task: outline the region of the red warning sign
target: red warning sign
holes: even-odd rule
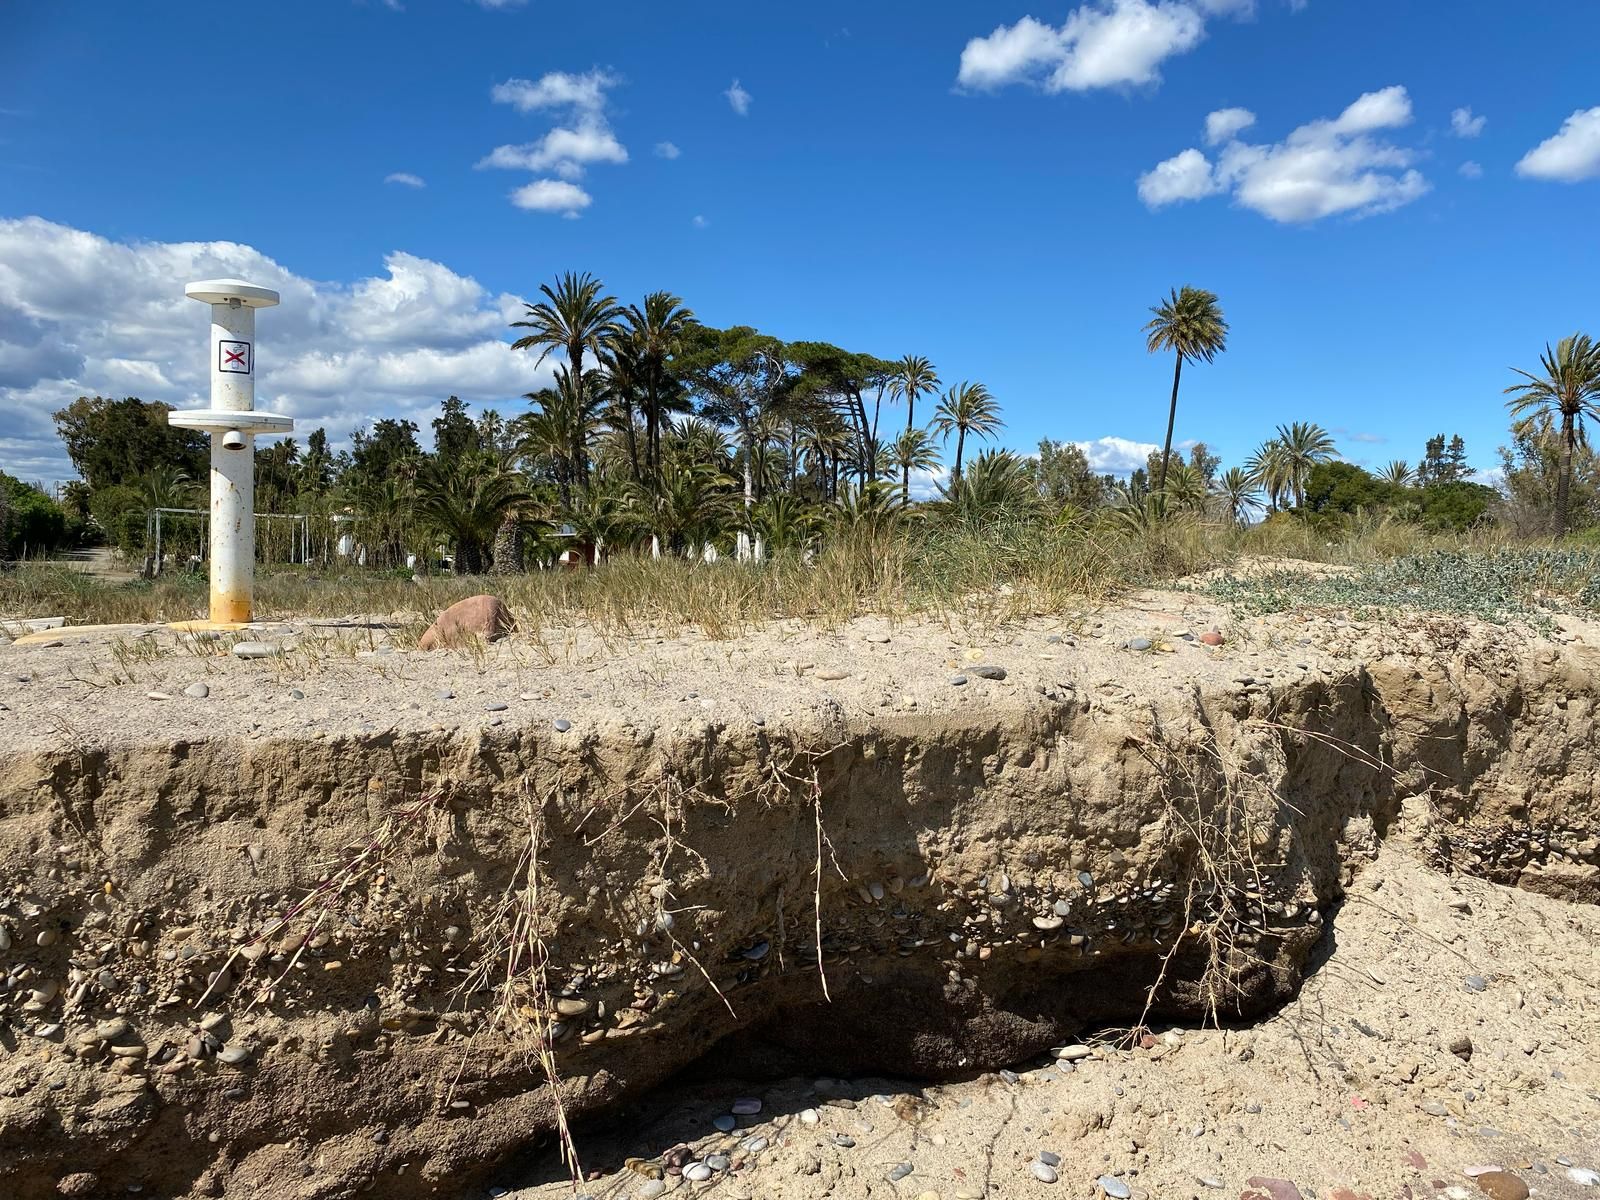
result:
[[[218,345],[219,362],[218,371],[225,373],[251,374],[252,366],[252,348],[250,343],[241,341],[219,340]]]

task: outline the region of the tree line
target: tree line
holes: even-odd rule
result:
[[[1338,459],[1330,433],[1310,421],[1284,423],[1240,464],[1226,469],[1203,443],[1173,449],[1184,366],[1209,364],[1227,349],[1228,326],[1215,294],[1186,286],[1156,305],[1144,330],[1148,351],[1174,355],[1163,449],[1123,478],[1093,468],[1080,445],[1047,438],[1031,456],[990,445],[1005,428],[1000,403],[979,380],[946,381],[927,356],[881,357],[819,341],[785,341],[748,326],[705,326],[681,298],[663,290],[624,305],[590,275],[567,274],[544,286],[517,321],[511,351],[555,361],[551,384],[527,395],[520,411],[472,413],[452,395],[431,421],[432,450],[424,450],[415,421],[385,417],[351,433],[348,449],[333,451],[325,429],[257,448],[257,510],[340,516],[377,563],[395,564],[444,546],[457,571],[521,571],[573,541],[687,553],[748,533],[778,552],[814,542],[840,523],[905,517],[972,522],[1021,517],[1145,527],[1184,516],[1249,524],[1260,519],[1324,520],[1377,510],[1440,527],[1461,528],[1500,515],[1535,533],[1600,522],[1600,479],[1583,429],[1600,414],[1600,353],[1586,336],[1565,339],[1509,389],[1513,445],[1501,450],[1505,496],[1472,482],[1461,437],[1431,439],[1415,467],[1398,460],[1373,473]],[[202,506],[208,449],[204,435],[167,426],[165,405],[82,396],[54,416],[80,481],[65,488],[54,538],[101,534],[135,556],[143,552],[148,510]],[[13,482],[0,494],[0,514],[27,510],[39,545],[40,505]],[[0,519],[0,538],[14,549],[17,519]]]

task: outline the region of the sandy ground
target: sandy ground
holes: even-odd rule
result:
[[[579,1136],[588,1196],[612,1200],[691,1190],[739,1200],[815,1197],[1222,1196],[1293,1200],[1293,1193],[1251,1179],[1292,1181],[1303,1197],[1465,1197],[1483,1192],[1519,1200],[1519,1185],[1479,1168],[1504,1168],[1542,1197],[1600,1194],[1600,1040],[1600,911],[1429,870],[1395,838],[1355,878],[1299,1000],[1259,1026],[1240,1030],[1156,1029],[1140,1040],[1105,1030],[1074,1063],[1041,1060],[955,1084],[926,1087],[888,1079],[751,1081],[720,1074],[733,1066],[713,1061]],[[1354,659],[1371,661],[1426,616],[1365,624],[1327,613],[1242,620],[1192,593],[1139,594],[1113,612],[992,627],[863,619],[829,631],[785,622],[724,642],[695,635],[608,637],[586,629],[544,628],[477,651],[422,654],[405,648],[398,621],[365,618],[268,626],[246,635],[288,652],[245,661],[229,653],[235,638],[196,642],[159,627],[61,636],[0,649],[0,753],[71,744],[139,745],[199,737],[384,737],[424,729],[518,726],[549,737],[776,722],[824,727],[843,716],[1015,712],[1071,692],[1102,708],[1139,704],[1163,689],[1245,689],[1343,670]],[[549,1154],[505,1166],[498,1193],[528,1198],[573,1194],[559,1163]],[[1597,626],[1563,619],[1552,639],[1527,634],[1527,655],[1538,658],[1557,642],[1600,645]],[[714,1128],[741,1097],[762,1102],[728,1134]],[[702,1183],[691,1164],[720,1153],[729,1160]],[[977,666],[1004,667],[1004,679],[985,678]],[[1214,648],[1198,636],[1215,628],[1225,636]]]
[[[743,1199],[1091,1196],[1123,1183],[1135,1198],[1239,1196],[1254,1176],[1290,1181],[1304,1197],[1479,1195],[1472,1173],[1491,1166],[1516,1174],[1535,1196],[1600,1195],[1584,1184],[1600,1157],[1600,911],[1430,871],[1399,850],[1386,850],[1359,874],[1325,944],[1326,958],[1294,1003],[1256,1027],[1241,1030],[1161,1029],[1131,1048],[1123,1030],[1088,1039],[1094,1053],[1071,1067],[1045,1059],[965,1082],[924,1088],[888,1079],[747,1081],[730,1078],[684,1079],[604,1127],[578,1131],[588,1195],[606,1199],[653,1195],[649,1179],[676,1145],[690,1148],[679,1162],[727,1154],[732,1170],[700,1184],[666,1173],[667,1192]],[[553,1153],[501,1181],[518,1200],[572,1195]],[[762,1111],[723,1135],[711,1123],[743,1097],[761,1099]],[[1042,1152],[1059,1156],[1056,1183],[1040,1182],[1031,1170]]]

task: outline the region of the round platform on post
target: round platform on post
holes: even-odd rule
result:
[[[279,294],[273,290],[234,279],[217,279],[192,282],[186,285],[185,294],[189,298],[206,303],[228,305],[235,301],[246,307],[257,308],[275,306],[280,302]]]

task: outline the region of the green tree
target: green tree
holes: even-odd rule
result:
[[[962,481],[965,444],[969,436],[991,439],[1003,426],[998,403],[983,384],[964,381],[946,392],[935,411],[933,429],[946,439],[953,430],[958,435],[950,486],[952,494],[959,489]]]
[[[82,396],[52,416],[75,469],[93,491],[128,482],[157,467],[170,466],[198,478],[208,470],[209,448],[205,433],[170,426],[165,418],[172,406],[130,397],[120,400]]]
[[[1258,482],[1252,472],[1240,467],[1233,467],[1224,472],[1216,482],[1215,489],[1216,496],[1234,522],[1241,527],[1248,523],[1250,515],[1261,507]]]
[[[1354,464],[1340,461],[1317,462],[1308,472],[1303,505],[1312,512],[1349,514],[1388,506],[1401,498],[1400,489]]]
[[[1311,471],[1317,464],[1328,461],[1336,451],[1333,439],[1317,424],[1305,422],[1295,422],[1288,426],[1278,426],[1276,440],[1281,449],[1282,468],[1297,508],[1305,505],[1305,487]]]
[[[1416,474],[1405,460],[1392,460],[1378,472],[1378,478],[1390,485],[1397,488],[1408,488],[1416,481]]]
[[[1168,299],[1151,309],[1153,317],[1145,326],[1148,352],[1171,351],[1175,354],[1174,377],[1160,474],[1156,478],[1155,491],[1165,490],[1182,368],[1185,360],[1213,362],[1217,354],[1225,351],[1228,328],[1217,296],[1209,291],[1186,286],[1172,292]]]
[[[660,485],[662,430],[671,413],[686,411],[683,386],[673,370],[686,333],[695,325],[695,315],[678,296],[663,290],[646,295],[642,308],[632,304],[622,315],[638,366],[639,378],[643,386],[643,406],[646,431],[646,468],[653,483]]]
[[[915,428],[915,405],[918,397],[937,392],[940,381],[931,362],[923,356],[906,355],[894,364],[889,384],[891,398],[905,401],[907,408],[906,433],[910,433]],[[909,468],[902,468],[902,504],[908,499]],[[895,455],[895,461],[903,463],[903,456]]]
[[[1547,533],[1552,525],[1562,467],[1562,442],[1548,415],[1513,431],[1512,445],[1499,450],[1506,499],[1505,516],[1514,533],[1524,536]],[[1574,447],[1568,491],[1569,525],[1576,530],[1600,524],[1600,457],[1586,439]]]
[[[525,319],[511,323],[514,327],[534,330],[512,343],[513,350],[539,349],[538,364],[554,350],[561,349],[566,354],[570,384],[576,391],[576,401],[579,408],[587,407],[587,399],[583,394],[588,382],[584,369],[584,353],[598,356],[601,346],[616,333],[624,312],[612,296],[603,294],[602,283],[587,273],[581,276],[568,272],[558,278],[555,287],[540,285],[545,300],[537,304],[525,304]],[[587,455],[579,455],[580,483],[587,484],[588,464]]]
[[[300,460],[300,478],[297,490],[303,494],[322,495],[332,486],[335,476],[334,458],[329,449],[326,430],[320,427],[308,434],[306,449]]]
[[[1108,501],[1105,477],[1096,475],[1083,449],[1075,443],[1054,441],[1048,438],[1040,441],[1037,459],[1033,468],[1038,490],[1042,498],[1057,508],[1071,507],[1085,512],[1095,510]]]
[[[887,450],[893,465],[899,468],[902,476],[901,499],[902,504],[909,503],[909,476],[914,471],[933,471],[938,467],[940,460],[939,454],[927,430],[922,428],[911,428],[902,432]]]
[[[1513,418],[1513,433],[1529,429],[1541,418],[1547,417],[1558,427],[1561,456],[1555,511],[1556,534],[1564,535],[1569,527],[1569,498],[1575,449],[1582,442],[1587,443],[1585,420],[1600,418],[1600,348],[1587,335],[1576,334],[1561,340],[1553,351],[1547,344],[1538,373],[1512,368],[1524,381],[1506,388],[1507,404]]]
[[[27,484],[5,473],[0,473],[0,557],[13,558],[43,556],[53,553],[65,545],[68,539],[68,524],[64,510],[39,487]]]
[[[429,459],[417,477],[417,512],[453,543],[453,564],[456,574],[478,574],[484,572],[486,553],[499,530],[505,510],[528,498],[521,481],[513,472],[497,469],[484,469],[483,463]]]
[[[747,516],[759,497],[757,486],[758,432],[790,382],[784,344],[745,325],[719,331],[702,326],[696,328],[684,357],[684,371],[694,390],[702,397],[702,414],[733,428],[738,440],[743,476],[744,505]]]
[[[431,421],[434,437],[434,454],[439,458],[451,462],[461,460],[479,449],[478,430],[465,405],[457,396],[451,395],[442,402],[440,415]]]

